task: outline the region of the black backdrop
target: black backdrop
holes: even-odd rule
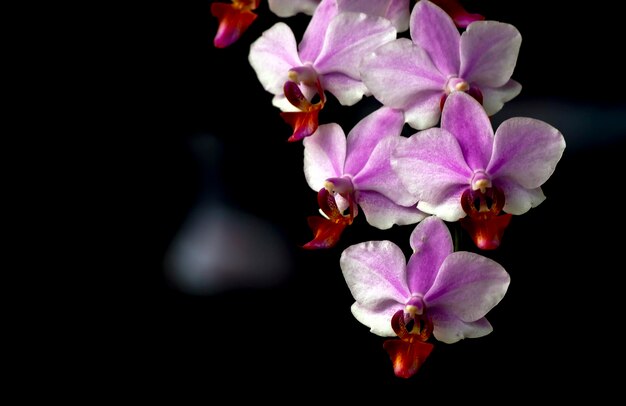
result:
[[[349,394],[381,384],[415,388],[421,394],[481,396],[494,391],[516,397],[560,396],[575,393],[606,394],[613,384],[604,363],[618,367],[620,307],[617,279],[621,271],[617,248],[623,240],[623,200],[618,196],[626,133],[622,66],[617,60],[618,25],[613,21],[616,12],[605,5],[577,7],[568,2],[562,4],[522,1],[465,1],[467,9],[516,26],[524,38],[514,76],[523,86],[522,93],[493,117],[494,127],[510,116],[527,116],[547,121],[562,131],[568,145],[555,173],[543,187],[547,200],[521,217],[514,217],[500,249],[486,254],[502,264],[513,278],[507,296],[487,316],[495,329],[489,336],[448,345],[439,343],[419,373],[408,381],[396,378],[380,339],[350,315],[352,300],[337,262],[344,247],[372,239],[391,239],[406,250],[412,225],[383,231],[370,228],[360,215],[335,248],[324,251],[304,251],[298,247],[312,237],[305,218],[317,213],[316,194],[306,184],[302,170],[302,144],[285,142],[291,130],[282,120],[246,60],[251,42],[278,20],[262,1],[258,19],[236,44],[226,49],[215,49],[211,43],[218,21],[210,15],[210,1],[168,5],[157,25],[162,30],[155,45],[147,34],[145,45],[156,48],[154,83],[147,94],[156,105],[149,123],[155,130],[145,135],[149,163],[145,171],[151,186],[147,198],[157,232],[148,235],[149,249],[138,267],[142,285],[133,293],[142,305],[135,332],[122,345],[127,352],[128,371],[172,385],[180,383],[210,395],[225,385],[265,384],[262,395],[274,396],[291,387],[344,387]],[[271,263],[268,242],[259,240],[260,250],[244,245],[237,254],[259,256],[251,260],[269,268],[267,279],[244,277],[192,293],[178,282],[166,264],[174,242],[195,208],[218,200],[243,218],[254,218],[270,228],[284,262]],[[332,98],[320,117],[320,122],[339,122],[346,132],[376,104],[371,99],[340,111]],[[309,17],[301,15],[284,20],[300,35]],[[474,249],[465,239],[462,248]],[[281,272],[271,272],[275,263]]]

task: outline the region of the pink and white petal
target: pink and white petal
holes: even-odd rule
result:
[[[441,128],[445,129],[456,137],[468,166],[474,170],[485,170],[491,157],[494,139],[494,134],[491,123],[482,105],[471,96],[464,92],[452,92],[447,98],[443,108],[441,122]]]
[[[361,67],[361,78],[374,97],[386,106],[405,111],[405,121],[414,128],[419,129],[429,128],[437,124],[440,116],[440,103],[446,79],[432,63],[425,51],[404,37],[388,44],[384,45],[364,58]]]
[[[406,260],[403,252],[397,245],[390,241],[370,241],[350,246],[342,252],[340,259],[340,265],[343,275],[352,295],[360,306],[371,311],[378,311],[386,302],[393,301],[399,303],[400,310],[410,296],[406,279]],[[391,323],[391,318],[387,321]]]
[[[356,189],[362,191],[374,191],[380,193],[401,206],[415,206],[418,200],[408,191],[391,166],[391,155],[398,143],[402,141],[401,135],[390,137],[386,137],[379,142],[371,153],[369,159],[364,166],[351,178]]]
[[[400,134],[404,125],[404,118],[401,111],[385,107],[381,107],[360,121],[349,133],[347,139],[348,144],[347,155],[344,173],[351,175],[354,186],[358,190],[377,191],[401,206],[413,206],[418,202],[405,188],[390,165],[391,154],[402,138]]]
[[[565,149],[565,140],[559,130],[544,122],[536,119],[521,117],[516,117],[504,121],[496,131],[494,143],[493,155],[487,169],[492,178],[507,177],[527,189],[535,189],[547,181],[554,171]]]
[[[303,65],[298,55],[295,37],[289,26],[281,22],[279,22],[266,31],[255,41],[251,45],[248,59],[258,78],[265,90],[273,94],[282,94],[284,84],[288,79],[288,73],[291,68]]]
[[[472,322],[484,317],[504,297],[510,282],[510,277],[502,266],[489,258],[470,252],[454,252],[444,260],[431,288],[424,296],[424,302],[428,308],[456,317],[465,322]]]
[[[384,107],[383,106],[365,117],[354,126],[347,136],[347,154],[345,168],[345,172],[354,175],[358,174],[372,158],[372,153],[383,140],[389,138],[395,139],[400,136],[404,125],[404,120],[403,113],[399,110]],[[378,159],[389,160],[389,156],[385,157],[383,156]],[[395,149],[395,144],[388,146]]]
[[[454,75],[459,75],[460,61],[459,49],[460,37],[458,29],[448,14],[439,7],[431,2],[424,0],[418,2],[414,7],[411,15],[410,26],[410,32],[413,42],[425,50],[428,54],[439,71],[445,76]]]
[[[402,309],[404,305],[393,300],[382,302],[374,311],[362,306],[356,301],[351,307],[351,311],[354,317],[361,323],[370,328],[370,331],[374,334],[384,337],[395,337],[396,335],[391,325],[391,321],[393,316],[397,311]]]
[[[346,153],[346,137],[341,127],[335,123],[326,124],[320,125],[315,133],[303,140],[304,150],[304,172],[306,180],[309,185],[313,190],[318,191],[324,187],[326,179],[333,177],[339,177],[343,175],[343,169]]]
[[[485,336],[492,332],[493,328],[489,321],[484,317],[472,322],[466,322],[444,312],[433,311],[431,315],[433,323],[433,335],[437,340],[448,344],[452,344],[466,338],[477,338]]]
[[[410,6],[411,8],[410,0],[391,0],[385,17],[391,20],[393,24],[398,32],[403,32],[409,29],[410,13]]]
[[[340,73],[329,73],[321,76],[321,84],[324,89],[335,96],[341,105],[347,106],[351,106],[357,103],[365,96],[371,95],[369,91],[363,82]]]
[[[503,211],[514,215],[520,215],[537,206],[543,202],[546,198],[540,186],[534,189],[526,189],[514,181],[507,178],[498,178],[492,183],[503,191],[505,198],[505,203],[503,207]]]
[[[302,61],[312,63],[317,59],[322,49],[330,22],[338,13],[338,9],[336,0],[325,0],[316,9],[304,33],[301,41],[299,45],[300,56]]]
[[[501,110],[504,104],[517,96],[521,92],[522,88],[521,84],[511,78],[504,86],[495,88],[484,86],[480,88],[483,98],[483,107],[488,115],[491,116]]]
[[[413,99],[405,110],[405,121],[413,128],[419,130],[427,129],[435,126],[439,122],[441,114],[441,98],[443,94],[440,90],[430,90],[415,94]]]
[[[461,199],[463,192],[469,187],[466,185],[452,185],[445,189],[441,189],[438,194],[429,196],[432,202],[419,201],[417,207],[426,213],[431,214],[449,222],[454,222],[466,216],[461,204]]]
[[[308,15],[312,15],[319,4],[321,0],[268,0],[270,11],[282,18],[294,16],[299,13],[303,13]]]
[[[343,12],[336,16],[329,24],[322,50],[314,62],[315,69],[321,74],[332,73],[342,73],[355,79],[360,79],[359,67],[363,56],[367,54],[380,46],[396,39],[396,31],[389,20],[381,17],[369,16],[363,13]]]
[[[431,216],[426,218],[417,225],[410,237],[410,243],[413,253],[410,258],[407,265],[407,276],[409,289],[412,294],[424,294],[429,291],[445,258],[453,252],[453,245],[449,230],[443,221],[439,217]]]
[[[470,83],[482,88],[483,86],[494,87],[504,86],[512,76],[517,60],[522,38],[519,32],[513,25],[494,21],[478,21],[470,24],[462,35],[460,41],[461,63],[460,76]]]
[[[409,192],[419,200],[434,204],[440,203],[446,200],[461,187],[468,188],[473,172],[466,164],[460,147],[455,137],[447,131],[439,128],[432,128],[414,134],[408,138],[402,138],[392,155],[391,164],[398,176]]]
[[[417,209],[415,205],[406,207],[395,204],[392,200],[377,192],[367,191],[359,191],[357,201],[363,212],[368,223],[375,227],[383,230],[391,228],[394,224],[399,225],[404,225],[415,224],[425,218],[426,214]]]

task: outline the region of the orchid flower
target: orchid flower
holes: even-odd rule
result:
[[[391,154],[403,138],[400,134],[404,124],[403,114],[399,111],[383,107],[370,114],[357,123],[346,137],[341,127],[335,123],[320,125],[316,133],[303,141],[304,149],[304,171],[307,182],[312,189],[318,192],[320,207],[326,218],[312,217],[318,220],[309,219],[309,223],[315,234],[315,238],[303,247],[311,249],[328,248],[335,245],[346,226],[350,224],[358,212],[356,205],[360,206],[369,224],[380,229],[388,229],[395,224],[402,225],[413,224],[423,219],[426,215],[416,208],[416,200],[404,187],[390,165]],[[349,213],[346,217],[340,214],[349,208]]]
[[[439,7],[427,0],[420,0],[412,9],[410,24],[410,33],[412,40],[401,38],[386,44],[366,56],[361,67],[361,78],[373,96],[386,106],[403,110],[408,124],[418,130],[432,127],[438,123],[445,98],[452,92],[465,91],[481,102],[489,115],[493,115],[501,109],[504,103],[519,95],[522,86],[511,78],[517,59],[521,42],[521,35],[515,27],[509,24],[493,21],[475,21],[461,34],[451,18]]]
[[[219,23],[217,32],[214,38],[214,46],[218,48],[224,48],[229,46],[236,42],[240,37],[248,28],[257,17],[252,11],[259,7],[260,0],[232,0],[232,4],[216,2],[211,5],[211,13],[218,19]]]
[[[454,22],[457,27],[461,28],[465,28],[471,23],[475,21],[480,21],[486,19],[481,15],[467,12],[459,1],[460,0],[430,0],[434,3],[440,7],[450,15]]]
[[[545,122],[531,118],[517,117],[505,120],[494,133],[488,116],[477,101],[464,92],[454,92],[448,98],[442,111],[441,128],[433,128],[419,132],[403,140],[393,154],[392,165],[404,185],[419,201],[417,208],[448,221],[462,220],[462,226],[468,230],[477,246],[482,249],[494,249],[499,246],[502,235],[512,215],[521,215],[546,200],[541,187],[553,173],[564,151],[565,140],[559,131]],[[500,216],[502,210],[508,214]]]
[[[264,89],[273,94],[273,104],[284,112],[297,112],[306,113],[295,118],[286,119],[295,129],[288,141],[296,141],[311,135],[318,127],[317,115],[323,106],[325,98],[322,94],[327,91],[335,96],[341,105],[353,105],[370,92],[361,81],[358,69],[362,56],[379,46],[396,38],[396,31],[388,19],[355,12],[342,12],[337,0],[323,0],[316,10],[298,46],[292,30],[285,23],[279,22],[269,29],[250,46],[249,61]],[[319,103],[313,103],[312,99],[317,93],[320,98]],[[298,85],[294,87],[287,82],[292,82]]]
[[[415,374],[433,349],[433,344],[426,341],[432,336],[439,341],[450,344],[465,338],[475,338],[485,336],[493,330],[485,315],[501,301],[509,286],[510,277],[502,266],[490,259],[471,252],[453,252],[453,246],[449,231],[441,219],[431,216],[419,223],[410,236],[410,244],[413,252],[407,264],[403,251],[395,244],[389,241],[370,241],[351,246],[342,252],[340,266],[349,289],[356,301],[350,309],[358,321],[370,328],[372,333],[385,337],[399,336],[400,340],[393,339],[385,341],[383,346],[389,355],[397,376],[407,378]]]

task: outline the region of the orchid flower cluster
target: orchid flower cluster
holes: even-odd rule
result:
[[[549,179],[565,149],[563,134],[549,124],[532,118],[518,117],[507,119],[494,131],[490,118],[521,92],[521,85],[512,79],[522,39],[516,27],[467,12],[457,0],[268,0],[270,10],[283,19],[301,13],[312,16],[299,42],[286,22],[278,22],[250,44],[249,61],[265,91],[273,95],[272,102],[292,131],[287,140],[304,146],[304,177],[316,193],[321,215],[307,218],[315,237],[302,248],[323,249],[335,246],[344,231],[361,212],[368,224],[379,229],[416,224],[409,241],[413,253],[407,261],[401,247],[390,241],[369,241],[350,246],[342,252],[339,265],[355,302],[351,309],[355,318],[377,335],[390,338],[383,343],[398,378],[414,376],[434,348],[433,339],[446,343],[485,336],[493,330],[485,315],[504,298],[511,278],[502,265],[476,252],[455,251],[448,224],[458,222],[470,236],[478,251],[498,249],[511,218],[525,213],[545,200],[541,186]],[[231,4],[215,2],[210,10],[220,23],[213,45],[224,48],[238,40],[254,20],[261,0],[233,0]],[[365,98],[375,98],[380,106],[346,133],[338,123],[319,123],[329,93],[343,106],[353,106]],[[412,136],[403,135],[404,128],[411,128]]]

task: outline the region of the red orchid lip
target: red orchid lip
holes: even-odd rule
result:
[[[493,250],[499,247],[505,230],[508,226],[512,218],[512,214],[501,214],[505,201],[504,193],[498,187],[491,187],[486,189],[484,193],[479,190],[466,189],[461,198],[461,204],[463,209],[467,215],[467,217],[460,219],[461,226],[469,233],[473,241],[478,248],[484,250]]]

